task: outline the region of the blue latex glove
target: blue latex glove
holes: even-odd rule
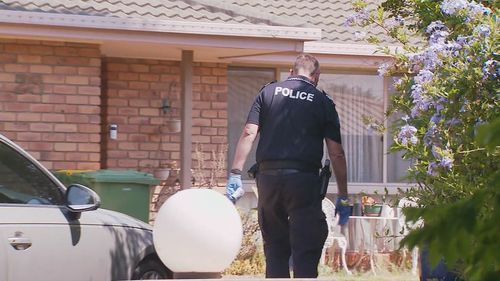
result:
[[[338,197],[335,204],[335,215],[339,214],[339,220],[338,224],[342,226],[343,225],[345,225],[348,221],[351,212],[351,208],[349,205],[349,200],[347,196],[338,196]]]
[[[245,191],[244,191],[242,186],[241,175],[231,173],[229,176],[226,188],[226,196],[234,203],[240,198],[244,195]]]

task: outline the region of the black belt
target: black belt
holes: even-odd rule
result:
[[[319,172],[319,168],[307,163],[299,161],[277,160],[275,161],[265,161],[261,162],[258,164],[258,168],[259,172],[263,171],[274,170],[295,170],[298,172]]]
[[[260,174],[267,175],[277,176],[282,175],[287,175],[294,174],[302,172],[302,171],[295,169],[271,169],[269,170],[259,171]]]

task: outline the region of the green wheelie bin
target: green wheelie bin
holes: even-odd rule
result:
[[[145,222],[149,224],[150,198],[150,193],[151,187],[160,183],[158,179],[154,178],[151,174],[130,170],[108,170],[86,171],[75,171],[61,170],[53,173],[66,185],[76,183],[84,185],[94,190],[101,197],[101,208],[113,210],[129,215]]]

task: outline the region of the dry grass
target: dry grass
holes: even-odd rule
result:
[[[372,273],[355,273],[352,275],[347,275],[343,273],[337,273],[327,276],[320,276],[319,279],[339,281],[418,281],[418,277],[414,276],[409,273],[382,273],[375,275]]]
[[[417,276],[414,276],[407,272],[379,273],[376,275],[370,272],[366,273],[353,273],[352,275],[348,275],[343,272],[328,272],[324,269],[320,269],[320,273],[317,280],[344,281],[417,281],[419,280]],[[266,278],[263,276],[254,275],[252,276],[244,276],[224,275],[223,279],[243,281],[244,280],[254,281],[257,280],[263,280]]]

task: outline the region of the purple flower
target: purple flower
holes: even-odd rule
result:
[[[452,53],[454,56],[458,56],[459,55],[459,51],[464,47],[462,45],[456,42],[447,42],[445,46],[447,51]]]
[[[485,37],[489,36],[491,31],[488,25],[483,24],[476,26],[477,27],[473,30],[481,37]]]
[[[428,164],[427,174],[428,174],[432,176],[436,176],[438,175],[438,171],[437,170],[438,166],[436,162],[432,162]]]
[[[420,71],[416,77],[414,79],[415,83],[419,84],[423,84],[427,82],[432,80],[434,76],[434,73],[429,70],[425,69],[421,70]]]
[[[415,134],[417,131],[417,129],[413,126],[406,124],[408,125],[403,126],[400,131],[398,135],[398,140],[404,145],[408,145],[406,144],[410,143],[414,145],[418,142],[417,136],[416,138]]]
[[[440,114],[441,110],[445,109],[443,104],[448,103],[448,99],[443,97],[441,97],[433,104],[437,114]]]
[[[437,31],[446,31],[447,29],[447,27],[442,22],[438,20],[438,21],[431,22],[427,27],[426,29],[426,33],[431,34],[432,34]]]
[[[439,162],[439,166],[440,166],[448,170],[450,170],[453,166],[453,159],[445,156],[441,158]]]
[[[428,146],[432,144],[437,136],[437,127],[435,123],[434,122],[429,128],[423,138],[424,142],[425,145]]]
[[[482,68],[483,76],[483,80],[485,80],[489,77],[498,77],[500,72],[500,67],[499,63],[496,60],[490,59],[484,63]]]
[[[453,166],[453,164],[454,160],[453,160],[451,151],[447,149],[442,149],[438,147],[434,146],[432,146],[431,151],[433,155],[438,161],[438,166],[445,168],[446,170],[450,170]]]
[[[413,100],[414,106],[411,110],[411,116],[414,118],[420,116],[420,113],[424,111],[427,111],[429,108],[433,103],[431,98],[426,96],[423,96],[419,99]]]
[[[435,157],[433,158],[439,159],[441,158],[440,151],[440,149],[438,147],[434,146],[433,145],[431,149],[432,155]]]
[[[418,106],[414,106],[411,110],[410,114],[412,117],[413,118],[420,116],[421,110]]]
[[[413,84],[411,87],[411,97],[415,100],[420,100],[423,92],[424,92],[424,90],[421,84]]]
[[[439,30],[432,33],[429,38],[429,42],[431,45],[438,44],[445,44],[445,41],[448,36],[449,36],[449,32],[440,30]]]
[[[459,36],[456,38],[456,42],[461,45],[463,46],[464,45],[468,45],[470,40],[471,40],[471,37],[469,36]]]
[[[441,119],[442,118],[440,114],[439,113],[435,113],[431,118],[430,121],[437,124]]]
[[[488,8],[482,5],[481,3],[472,2],[467,4],[467,17],[468,19],[472,18],[473,19],[478,17],[479,16],[483,15],[487,15],[491,14],[491,10]]]
[[[361,10],[353,14],[349,15],[346,19],[344,23],[344,26],[352,26],[359,23],[363,23],[364,21],[368,20],[369,16],[369,13],[367,9],[361,9]]]
[[[441,11],[445,14],[452,15],[456,13],[460,10],[466,8],[468,4],[468,2],[464,0],[444,0],[441,5]]]
[[[441,59],[439,58],[440,54],[446,51],[446,45],[441,43],[436,42],[430,45],[427,49],[420,53],[412,53],[407,55],[408,59],[415,65],[423,65],[423,68],[430,70],[433,70],[436,66],[440,66],[442,63]]]
[[[385,62],[379,65],[378,71],[378,75],[380,76],[384,76],[385,74],[388,70],[390,66],[390,64]]]

